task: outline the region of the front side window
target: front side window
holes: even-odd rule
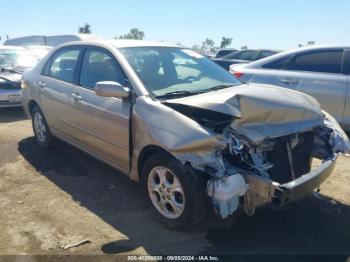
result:
[[[54,78],[60,80],[71,83],[74,83],[74,78],[76,67],[78,60],[80,52],[80,49],[63,49],[55,53],[47,67],[44,70],[44,75],[46,75]]]
[[[102,50],[88,49],[85,54],[82,65],[80,77],[80,85],[86,87],[93,89],[97,82],[106,81],[113,81],[118,82],[122,85],[126,85],[126,78],[122,70],[119,65],[113,57],[108,53]]]
[[[342,63],[343,51],[341,50],[329,50],[323,51],[311,52],[298,55],[291,59],[291,61],[286,65],[286,69],[288,70],[307,71],[311,72],[332,73],[341,73],[341,67]]]
[[[254,51],[243,51],[245,52],[241,52],[236,58],[236,59],[243,60],[254,61],[256,59],[258,52]]]
[[[234,52],[233,52],[229,54],[222,56],[219,58],[226,59],[237,59],[237,55],[238,57],[241,53],[241,51],[236,51]]]
[[[275,54],[275,52],[269,51],[261,51],[261,55],[260,53],[261,58],[269,57],[270,56]]]
[[[233,50],[221,50],[217,52],[216,57],[217,58],[229,55],[230,54],[236,52]]]
[[[201,55],[191,50],[178,48],[164,47],[131,47],[129,48],[123,48],[119,49],[126,58],[137,74],[144,85],[153,96],[160,98],[170,96],[185,96],[233,86],[242,83],[223,69]]]

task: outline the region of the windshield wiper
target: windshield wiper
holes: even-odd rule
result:
[[[10,68],[5,68],[7,67],[0,66],[1,73],[2,72],[6,71],[12,73],[22,74],[22,72],[21,71]]]
[[[233,84],[223,84],[219,85],[209,88],[208,91],[212,91],[228,88],[234,86]]]
[[[162,99],[166,98],[179,97],[195,95],[203,92],[193,92],[185,90],[176,90],[178,91],[173,91],[165,93],[161,95],[156,96],[156,98],[160,98]]]

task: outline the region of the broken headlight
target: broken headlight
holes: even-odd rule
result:
[[[327,112],[323,111],[324,115],[325,115],[324,122],[325,128],[331,130],[329,137],[329,145],[331,146],[333,153],[341,153],[346,155],[350,155],[350,142],[347,135],[340,126],[334,117],[327,113]]]

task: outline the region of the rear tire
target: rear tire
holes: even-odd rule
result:
[[[206,177],[194,174],[190,168],[183,165],[180,161],[169,155],[162,153],[158,153],[151,156],[145,163],[142,170],[142,175],[141,182],[156,213],[161,222],[167,227],[173,229],[187,229],[197,225],[207,215],[209,208],[208,209],[209,198],[206,193]]]
[[[43,148],[46,149],[52,148],[55,144],[55,139],[52,135],[49,128],[45,118],[43,114],[38,106],[35,106],[32,111],[32,123],[33,129],[37,143]]]

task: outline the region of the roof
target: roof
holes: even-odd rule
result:
[[[153,41],[137,40],[118,39],[108,40],[102,39],[98,39],[96,40],[82,41],[78,41],[68,42],[61,45],[61,46],[80,45],[98,45],[96,46],[103,45],[111,45],[116,48],[135,47],[176,47],[183,48],[185,47],[181,47],[174,44],[170,44],[162,42]]]
[[[222,48],[218,50],[216,51],[230,51],[239,50],[236,48]]]
[[[144,47],[148,46],[165,47],[179,47],[178,45],[161,42],[155,41],[136,40],[119,39],[115,39],[117,40],[106,40],[107,42],[117,48],[130,47]]]
[[[277,52],[281,52],[281,50],[277,49],[262,48],[258,48],[254,49],[255,48],[251,48],[247,49],[242,49],[238,50],[239,52],[248,51],[268,51]]]
[[[29,49],[35,49],[37,48],[40,49],[38,48],[42,49],[46,49],[48,50],[54,48],[50,46],[40,45],[27,45],[22,47]]]

